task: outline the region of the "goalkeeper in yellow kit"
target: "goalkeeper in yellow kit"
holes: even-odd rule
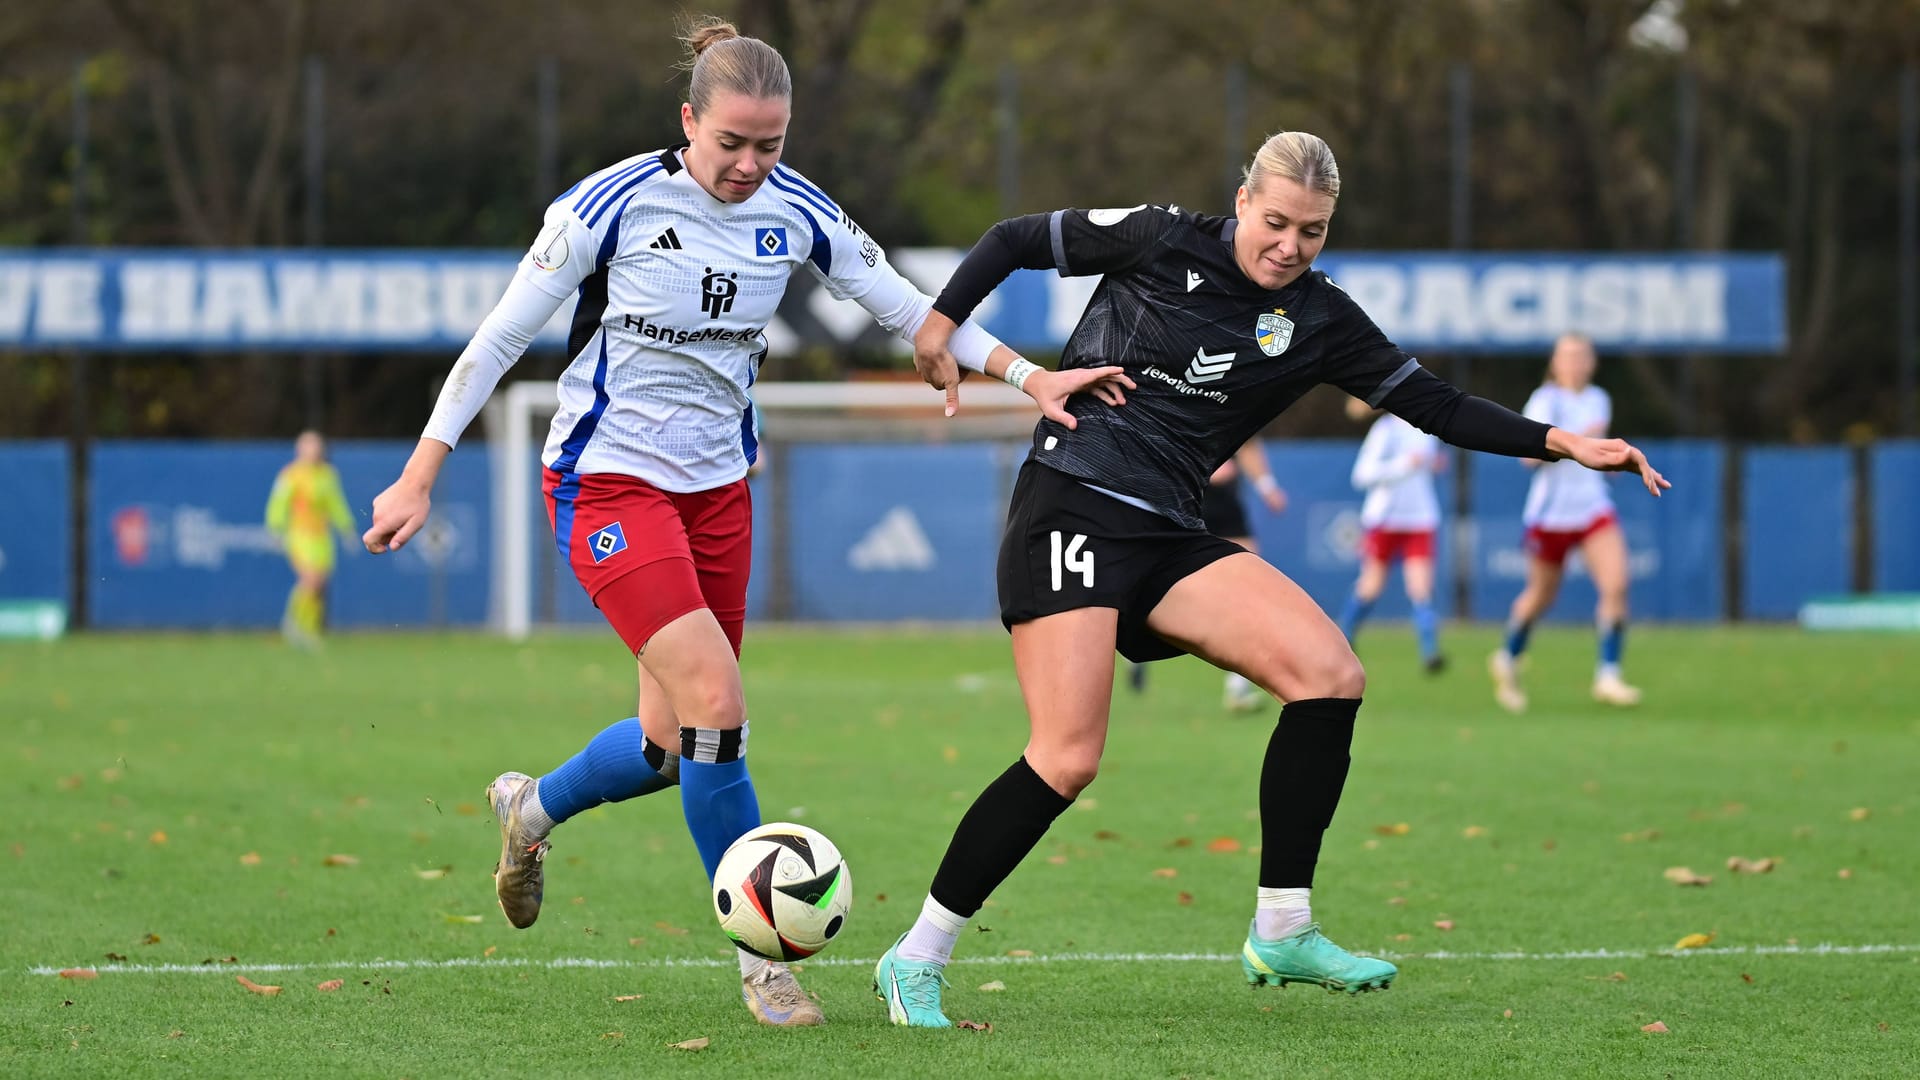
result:
[[[280,541],[296,577],[282,621],[282,632],[290,642],[308,647],[318,643],[323,624],[326,586],[335,564],[335,552],[329,524],[350,541],[358,533],[336,470],[325,459],[325,444],[318,432],[304,431],[296,438],[295,459],[279,472],[265,512],[268,528]]]

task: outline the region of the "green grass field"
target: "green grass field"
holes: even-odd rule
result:
[[[672,794],[592,811],[556,832],[544,915],[526,932],[507,927],[490,892],[497,833],[479,798],[499,770],[546,771],[631,705],[630,665],[611,633],[511,645],[482,637],[341,636],[316,658],[256,637],[84,637],[49,646],[0,646],[6,829],[0,955],[0,1074],[9,1076],[952,1075],[1064,1076],[1913,1075],[1920,1056],[1920,653],[1912,638],[1811,636],[1778,629],[1636,630],[1628,670],[1649,698],[1636,712],[1606,711],[1585,699],[1591,636],[1568,629],[1539,635],[1530,676],[1534,713],[1515,719],[1493,710],[1479,666],[1490,632],[1454,630],[1455,671],[1435,681],[1416,674],[1404,630],[1384,626],[1361,643],[1372,677],[1345,802],[1328,838],[1314,907],[1336,941],[1400,958],[1394,990],[1356,998],[1246,987],[1235,960],[1256,885],[1256,775],[1272,719],[1222,715],[1216,674],[1190,660],[1159,665],[1145,697],[1118,696],[1105,773],[977,919],[950,971],[949,1014],[993,1024],[992,1032],[895,1030],[868,991],[871,960],[912,920],[952,826],[974,794],[1020,752],[1024,723],[1003,634],[754,630],[746,659],[755,777],[765,815],[821,827],[847,852],[857,893],[849,930],[802,974],[832,1020],[821,1030],[761,1030],[740,1005],[730,946],[713,925],[704,880]],[[1728,872],[1731,856],[1784,860],[1765,876]],[[1662,876],[1677,865],[1714,878],[1706,887],[1677,887]],[[1678,939],[1713,933],[1709,947],[1673,956]],[[272,997],[247,991],[235,977],[284,988]],[[706,1037],[699,1053],[667,1044]]]

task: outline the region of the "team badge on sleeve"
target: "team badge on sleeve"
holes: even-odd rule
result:
[[[617,521],[594,532],[588,539],[589,547],[595,564],[599,564],[606,559],[627,549],[627,544],[621,524]]]
[[[782,227],[755,228],[754,246],[756,257],[775,257],[787,255],[789,251],[786,229]]]
[[[1285,316],[1285,309],[1276,308],[1273,313],[1260,315],[1256,324],[1256,342],[1263,353],[1269,356],[1278,356],[1290,346],[1295,324]]]

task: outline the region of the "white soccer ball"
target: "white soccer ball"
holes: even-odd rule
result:
[[[737,839],[721,857],[713,885],[714,911],[721,927],[739,948],[772,961],[792,961],[809,957],[824,948],[843,929],[853,899],[849,870],[836,846],[817,830],[791,823],[770,823],[757,827]]]

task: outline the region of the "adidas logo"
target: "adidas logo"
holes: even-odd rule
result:
[[[1207,354],[1202,348],[1190,362],[1185,373],[1187,381],[1194,384],[1216,381],[1224,377],[1232,365],[1236,354],[1230,351],[1222,354]]]
[[[669,228],[647,246],[651,249],[672,250],[682,250],[683,246],[679,240],[673,228]]]
[[[857,542],[847,552],[848,565],[858,571],[926,571],[936,564],[936,554],[927,536],[912,511],[904,506],[896,506],[890,510]]]

